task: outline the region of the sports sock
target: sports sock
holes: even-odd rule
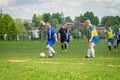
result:
[[[63,51],[64,49],[64,47],[62,43],[61,47]]]
[[[89,48],[87,52],[87,57],[90,57],[91,50]]]
[[[91,48],[91,51],[92,57],[95,57],[95,52],[94,48]]]
[[[49,47],[48,52],[48,54],[51,58],[52,55],[52,53]]]
[[[113,47],[116,49],[116,46]]]
[[[50,48],[51,52],[54,53],[55,53],[55,51],[51,46]]]
[[[110,52],[111,50],[111,46],[108,46],[109,50]]]
[[[65,42],[64,47],[65,45],[65,50],[67,48],[67,44]]]

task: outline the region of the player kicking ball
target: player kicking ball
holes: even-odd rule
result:
[[[51,23],[50,22],[46,22],[47,30],[47,38],[46,36],[47,43],[46,48],[48,51],[49,58],[52,58],[56,52],[55,51],[52,47],[54,44],[54,43],[58,41],[57,38],[56,31],[51,27]]]
[[[86,58],[90,58],[90,57],[94,58],[95,57],[95,53],[94,46],[98,43],[100,38],[99,37],[98,33],[95,26],[92,25],[90,20],[86,20],[85,24],[88,28],[90,32],[90,36],[91,36],[89,40],[89,46],[87,54],[88,55],[84,57]]]

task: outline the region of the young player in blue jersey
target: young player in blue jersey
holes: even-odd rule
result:
[[[120,42],[120,28],[118,28],[118,32],[116,33],[117,39],[117,47],[118,49],[118,45]]]
[[[70,37],[71,35],[69,29],[67,32],[67,49],[69,47]]]
[[[90,21],[91,20],[86,20],[86,22],[85,23],[88,28],[90,32],[90,37],[91,35],[89,42],[89,46],[86,58],[90,58],[90,54],[93,54],[91,55],[94,59],[95,55],[95,52],[94,47],[99,41],[99,36],[95,26],[92,25]]]
[[[52,56],[56,53],[55,50],[51,47],[55,44],[54,43],[58,41],[57,38],[56,31],[51,27],[51,23],[50,22],[46,22],[47,30],[47,38],[46,36],[47,43],[46,48],[48,51],[49,57],[54,57]]]

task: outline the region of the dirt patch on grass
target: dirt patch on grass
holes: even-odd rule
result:
[[[28,62],[30,60],[18,60],[12,59],[14,60],[8,60],[9,62],[13,62],[17,63],[22,62]]]

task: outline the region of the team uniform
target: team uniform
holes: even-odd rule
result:
[[[91,42],[95,44],[97,44],[98,43],[100,39],[97,31],[95,26],[90,26],[89,28],[90,34],[93,30],[94,32],[93,37]]]
[[[62,43],[61,46],[62,50],[65,50],[66,52],[67,44],[66,45],[67,37],[67,29],[63,28],[62,27],[59,31],[60,37],[60,42]]]
[[[52,47],[54,45],[55,41],[55,37],[56,31],[51,27],[47,29],[47,46],[49,46],[48,51],[49,58],[50,57],[54,57],[52,56],[56,53]]]
[[[92,31],[94,32],[93,37],[90,43],[98,44],[96,43],[98,43],[100,38],[99,37],[98,33],[95,26],[89,26],[89,30],[91,35]],[[88,48],[87,54],[86,58],[90,58],[90,53],[92,57],[95,57],[95,51],[93,47],[92,48]]]
[[[115,43],[115,41],[113,35],[115,34],[113,30],[109,31],[107,31],[107,38],[108,40],[107,41],[113,44]]]
[[[111,47],[109,43],[113,44],[114,47],[117,52],[117,49],[115,43],[114,37],[115,33],[113,30],[111,30],[109,31],[108,29],[107,34],[107,39],[109,51],[111,52]]]
[[[47,31],[47,38],[48,40],[47,45],[48,43],[51,47],[55,42],[55,36],[54,36],[56,33],[54,29],[53,28],[49,28]]]
[[[118,49],[118,45],[120,42],[120,32],[119,30],[116,34],[117,38],[117,47]]]
[[[59,31],[60,35],[60,39],[61,43],[66,42],[67,38],[67,29],[61,28]]]

